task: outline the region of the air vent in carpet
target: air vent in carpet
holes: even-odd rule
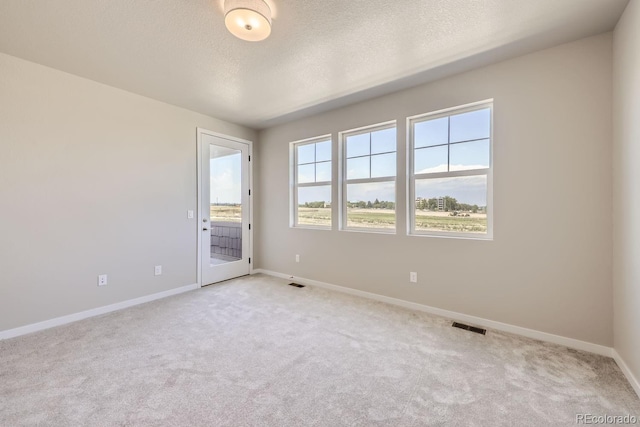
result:
[[[466,330],[480,334],[485,335],[486,333],[486,329],[484,329],[456,322],[453,322],[452,326],[458,328]]]
[[[306,286],[304,285],[303,285],[295,283],[290,283],[289,286],[297,287],[298,288],[302,288]]]

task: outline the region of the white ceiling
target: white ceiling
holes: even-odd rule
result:
[[[0,51],[113,86],[216,117],[256,128],[261,128],[400,89],[510,57],[610,30],[614,26],[629,0],[267,0],[274,12],[272,36],[263,42],[253,43],[237,40],[224,27],[223,0],[0,0]]]

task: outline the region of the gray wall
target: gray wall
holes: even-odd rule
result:
[[[146,295],[196,283],[196,219],[187,219],[187,209],[196,210],[196,126],[255,141],[254,131],[9,56],[0,53],[0,237],[0,331]],[[109,285],[97,288],[97,274],[109,274]],[[163,265],[163,276],[154,277],[154,265]]]
[[[631,1],[616,28],[614,34],[614,151],[613,167],[614,187],[613,200],[614,216],[614,347],[629,367],[636,379],[640,379],[640,334],[638,330],[640,323],[640,225],[638,221],[640,210],[640,1]]]
[[[383,97],[261,131],[257,145],[256,196],[256,267],[394,297],[607,346],[613,345],[611,280],[612,276],[611,151],[612,35],[608,33],[531,54]],[[398,235],[351,232],[289,229],[289,141],[331,133],[336,141],[338,131],[395,119],[399,122],[398,173],[402,177],[406,175],[404,121],[405,117],[494,97],[494,192],[494,241],[484,241],[406,236],[406,182],[402,178],[397,185]],[[409,271],[418,271],[419,284],[410,284]],[[333,217],[337,218],[338,203],[333,203]],[[295,254],[301,254],[301,263],[295,263]],[[337,202],[337,185],[332,198]],[[334,161],[334,181],[338,180]],[[334,143],[334,160],[338,151]]]

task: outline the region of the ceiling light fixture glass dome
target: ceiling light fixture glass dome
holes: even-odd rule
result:
[[[260,41],[265,39],[271,34],[271,10],[264,0],[225,0],[224,6],[225,12],[225,24],[228,30],[234,35],[242,40],[251,41]]]

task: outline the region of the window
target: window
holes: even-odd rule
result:
[[[342,229],[353,230],[369,230],[393,232],[396,226],[395,196],[396,184],[396,128],[395,121],[383,124],[341,133],[342,165]]]
[[[492,101],[478,103],[414,117],[408,119],[410,148],[410,195],[409,205],[411,234],[422,234],[482,238],[492,238]]]
[[[330,136],[326,136],[298,142],[291,143],[291,178],[292,188],[291,195],[292,203],[291,226],[296,227],[300,226],[314,228],[331,228],[332,166],[332,145]]]

